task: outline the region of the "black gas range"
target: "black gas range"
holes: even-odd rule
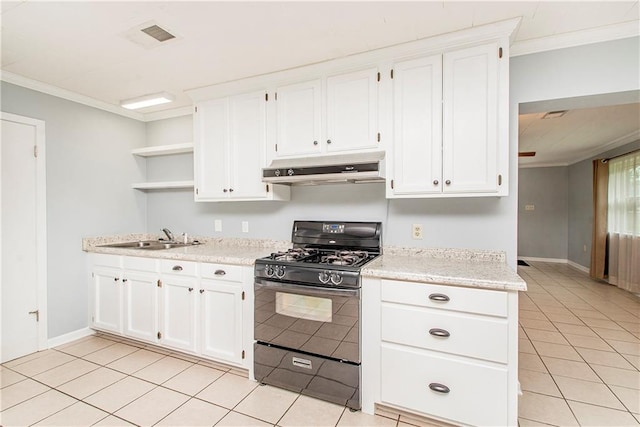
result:
[[[292,233],[293,249],[275,253],[255,261],[255,277],[312,286],[335,287],[359,287],[360,268],[381,254],[381,224],[373,222],[343,222],[295,221]]]
[[[360,364],[361,360],[360,337],[361,290],[360,269],[381,254],[381,222],[295,221],[292,233],[293,249],[275,253],[255,261],[254,306],[254,377],[259,382],[280,387],[357,409],[360,409]]]

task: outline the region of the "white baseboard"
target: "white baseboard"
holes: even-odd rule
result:
[[[566,264],[571,267],[588,274],[591,270],[589,268],[581,265],[570,260],[566,259],[547,258],[529,257],[519,257],[517,258],[525,261],[540,262],[555,263],[559,263]]]
[[[581,265],[570,260],[568,260],[567,263],[569,266],[583,272],[588,273],[586,274],[590,273],[590,269],[587,267]]]
[[[48,340],[48,348],[53,348],[81,338],[95,334],[95,331],[87,327],[66,334],[55,337]]]
[[[569,260],[565,259],[548,258],[528,257],[520,257],[520,256],[517,258],[526,261],[541,262],[556,263],[560,263],[567,264]]]

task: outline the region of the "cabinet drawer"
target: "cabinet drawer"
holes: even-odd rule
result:
[[[160,272],[164,274],[174,274],[182,276],[197,276],[197,263],[188,261],[164,259],[160,261]]]
[[[134,270],[150,272],[157,272],[157,264],[158,260],[152,258],[132,257],[124,256],[123,259],[123,268],[126,270]]]
[[[466,356],[503,363],[507,363],[508,347],[508,325],[506,319],[482,318],[451,312],[413,307],[383,304],[381,316],[381,337],[383,341],[390,342]]]
[[[417,350],[402,350],[383,345],[381,351],[381,398],[383,402],[399,406],[426,414],[444,418],[457,422],[470,425],[508,425],[507,413],[508,377],[506,368],[494,367],[478,363],[450,359],[421,352]],[[448,393],[433,391],[442,388],[438,385],[446,386]]]
[[[240,266],[229,265],[219,264],[211,264],[201,263],[201,276],[204,278],[215,279],[227,281],[231,281],[242,282],[242,267]]]
[[[488,315],[506,317],[508,312],[508,301],[506,292],[478,289],[474,289],[451,286],[387,280],[381,280],[381,296],[383,301],[449,310]]]
[[[99,254],[94,253],[90,254],[89,262],[94,266],[104,266],[117,268],[121,268],[121,263],[122,257],[118,255]]]

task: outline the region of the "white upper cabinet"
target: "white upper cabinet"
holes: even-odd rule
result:
[[[327,114],[326,151],[331,152],[349,151],[376,148],[378,141],[378,85],[377,80],[378,72],[377,67],[360,71],[332,76],[327,78]]]
[[[501,61],[509,61],[500,57],[500,45],[495,42],[418,59],[394,63],[393,101],[394,138],[387,156],[393,160],[388,176],[387,197],[423,197],[490,196],[506,195],[507,190],[502,181],[508,169],[508,116],[500,113],[502,104],[509,105],[504,87],[507,81],[500,82]]]
[[[495,42],[481,46],[445,53],[443,59],[444,74],[443,153],[443,167],[444,191],[452,193],[471,192],[496,192],[498,188],[497,155],[498,139],[498,73],[499,47]],[[509,149],[506,143],[503,149]]]
[[[289,199],[289,188],[262,183],[261,169],[266,166],[266,91],[258,91],[250,93],[227,97],[204,102],[197,105],[194,123],[195,129],[194,161],[195,165],[195,201],[253,200]]]
[[[374,149],[378,147],[378,68],[370,68],[353,72],[333,75],[302,83],[278,87],[275,92],[275,101],[277,129],[273,153],[273,157],[298,157],[332,153]]]
[[[297,156],[315,154],[320,152],[322,147],[320,143],[321,137],[321,81],[318,79],[308,82],[278,87],[276,93],[277,99],[275,99],[277,123],[276,136],[277,140],[275,148],[277,156]]]
[[[408,196],[442,192],[442,156],[442,55],[400,62],[394,65],[393,93],[394,125],[392,165],[394,180],[393,189],[389,185],[390,197],[401,195]]]

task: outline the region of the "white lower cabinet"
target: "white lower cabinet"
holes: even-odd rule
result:
[[[200,318],[201,326],[200,352],[204,355],[228,362],[239,363],[244,359],[242,317],[243,309],[242,305],[243,295],[241,267],[203,264],[203,277],[200,284],[200,310],[202,314]]]
[[[183,351],[219,361],[249,368],[246,355],[244,341],[252,339],[243,329],[243,316],[251,314],[243,306],[246,286],[253,286],[251,273],[244,271],[247,267],[181,261],[96,254],[90,254],[91,285],[90,294],[90,324],[92,328]]]
[[[363,282],[363,324],[373,325],[363,337],[363,411],[372,412],[377,403],[449,423],[469,425],[517,425],[517,292],[511,292],[380,279],[365,278]]]
[[[161,260],[160,311],[160,344],[180,350],[190,352],[196,352],[197,318],[197,301],[199,281],[196,275],[197,264],[192,262],[165,260]]]
[[[119,268],[96,265],[92,272],[92,302],[93,312],[91,318],[91,325],[97,329],[118,334],[122,333],[122,322],[121,303],[122,297],[121,276],[121,272]]]

